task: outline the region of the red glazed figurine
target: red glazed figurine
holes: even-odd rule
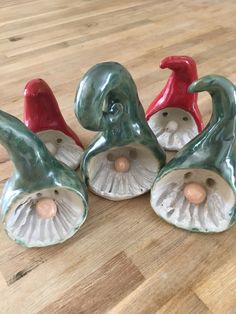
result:
[[[24,93],[24,121],[25,125],[38,135],[41,140],[45,143],[48,149],[55,158],[74,169],[78,168],[83,151],[81,142],[79,138],[66,123],[61,113],[56,99],[52,91],[45,81],[41,79],[33,79],[27,83]]]
[[[163,69],[168,68],[172,70],[172,72],[165,86],[161,92],[153,101],[148,108],[146,114],[146,118],[151,128],[155,134],[160,144],[167,150],[179,150],[193,138],[202,131],[203,125],[201,115],[197,103],[197,94],[188,93],[188,86],[199,77],[197,75],[196,63],[191,57],[185,56],[171,56],[162,60],[159,67]]]

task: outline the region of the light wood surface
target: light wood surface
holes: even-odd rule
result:
[[[87,221],[74,237],[62,245],[40,249],[26,249],[9,240],[1,225],[0,230],[0,313],[136,313],[236,313],[236,226],[221,234],[205,235],[186,232],[169,225],[155,215],[149,204],[149,195],[122,202],[112,202],[90,194],[90,211]],[[146,107],[163,86],[169,74],[169,70],[160,70],[158,65],[162,58],[169,55],[191,55],[197,60],[199,76],[216,73],[226,76],[236,83],[236,2],[232,0],[163,0],[121,0],[117,1],[105,0],[90,1],[74,0],[0,0],[0,105],[2,109],[21,118],[23,107],[23,89],[27,80],[37,77],[45,79],[53,89],[66,119],[72,128],[77,131],[86,146],[94,135],[80,127],[73,114],[73,99],[78,81],[88,68],[98,62],[112,60],[120,62],[127,67],[136,81],[142,103]],[[0,174],[1,188],[11,172],[12,165],[5,153],[1,152]],[[204,121],[208,121],[211,111],[211,101],[206,93],[200,95],[199,102]]]

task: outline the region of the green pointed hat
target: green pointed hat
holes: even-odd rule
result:
[[[236,161],[236,87],[228,80],[222,76],[210,75],[202,78],[192,83],[189,88],[189,92],[195,92],[208,91],[212,98],[213,110],[211,118],[208,124],[201,134],[196,137],[190,142],[163,168],[155,182],[151,192],[151,204],[156,213],[170,223],[182,228],[194,231],[209,232],[220,232],[225,230],[236,221],[236,207],[235,203],[236,189],[235,177]],[[189,200],[189,190],[192,194]],[[199,201],[196,200],[199,195]],[[195,189],[196,184],[199,186]]]
[[[149,190],[157,174],[165,162],[165,154],[148,125],[145,119],[145,115],[137,93],[136,85],[128,71],[120,64],[113,62],[105,62],[94,66],[85,74],[80,83],[75,98],[75,113],[82,126],[90,130],[101,132],[97,136],[85,151],[81,164],[81,172],[83,177],[93,192],[108,199],[119,200],[134,197],[144,193]]]
[[[29,247],[45,246],[63,242],[74,234],[83,223],[86,218],[88,205],[86,190],[76,173],[66,166],[57,161],[48,151],[46,147],[37,136],[28,129],[21,121],[7,113],[0,111],[0,142],[7,150],[14,165],[14,171],[4,188],[1,200],[1,217],[6,231],[11,238],[22,245]],[[49,218],[50,205],[53,204],[53,214]]]

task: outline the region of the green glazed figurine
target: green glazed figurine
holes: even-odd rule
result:
[[[155,136],[149,127],[146,121],[144,112],[138,96],[136,86],[129,72],[120,64],[113,62],[105,62],[94,66],[85,74],[80,83],[76,94],[75,103],[75,114],[83,127],[90,130],[100,132],[85,151],[81,163],[81,173],[86,183],[94,193],[111,200],[121,200],[135,197],[149,191],[159,171],[165,163],[165,154],[157,141]]]
[[[0,142],[7,150],[14,165],[14,172],[4,187],[0,205],[1,207],[1,217],[6,231],[10,238],[22,245],[28,247],[41,247],[60,243],[73,236],[83,223],[85,221],[88,209],[86,189],[75,172],[68,167],[57,161],[48,151],[46,147],[40,139],[33,133],[18,119],[0,110]]]
[[[235,173],[236,168],[236,87],[228,80],[221,76],[214,75],[210,76],[206,76],[192,83],[188,90],[193,93],[196,92],[208,91],[212,98],[213,106],[213,112],[210,121],[201,134],[196,137],[190,142],[163,168],[155,182],[151,192],[151,204],[155,212],[168,222],[177,226],[191,231],[208,232],[221,232],[229,228],[236,221],[236,207],[235,203],[236,191]]]

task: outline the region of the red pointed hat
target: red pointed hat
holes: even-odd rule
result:
[[[73,139],[77,144],[83,148],[82,144],[79,138],[75,133],[66,123],[62,115],[60,110],[56,99],[52,91],[46,82],[41,79],[33,79],[28,82],[25,87],[24,94],[24,113],[23,117],[25,125],[29,128],[34,132],[38,132],[47,130],[51,129],[60,131]]]
[[[146,112],[146,118],[148,121],[150,117],[157,112],[165,108],[177,108],[182,109],[190,113],[194,119],[197,125],[199,133],[204,127],[201,116],[197,103],[197,93],[189,93],[188,90],[189,85],[194,81],[198,79],[197,72],[196,63],[191,57],[187,56],[171,56],[163,59],[160,63],[160,68],[164,69],[168,68],[172,70],[172,72],[165,86],[158,96],[157,96],[149,106]]]

